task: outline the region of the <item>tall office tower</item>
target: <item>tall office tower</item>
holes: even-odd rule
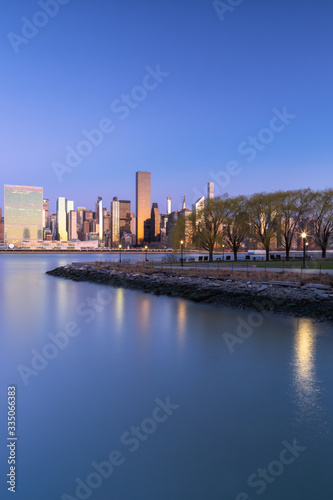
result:
[[[131,232],[131,202],[127,200],[119,200],[120,214],[120,239],[124,233],[128,233]]]
[[[137,240],[137,244],[140,245],[144,242],[144,222],[150,218],[151,212],[151,173],[138,171],[136,174],[136,208],[137,228],[136,232]]]
[[[58,197],[56,204],[57,222],[57,239],[60,240],[66,240],[66,242],[68,238],[67,231],[67,221],[66,198],[62,197]]]
[[[93,220],[93,214],[92,210],[85,210],[83,216],[83,222],[87,221],[90,222]]]
[[[67,199],[63,197],[58,197],[56,205],[57,217],[57,239],[61,241],[68,241],[68,233],[67,216],[70,211],[74,211],[74,202]]]
[[[212,182],[208,182],[207,189],[207,195],[208,199],[213,199],[214,197],[214,183]]]
[[[88,240],[88,235],[90,231],[90,223],[87,219],[87,221],[84,221],[83,226],[83,239],[84,241]]]
[[[86,210],[85,207],[78,207],[77,210],[77,223],[79,227],[82,227],[84,220],[84,211]]]
[[[56,215],[56,213],[51,213],[49,217],[50,223],[50,229],[52,233],[52,239],[55,240],[56,240],[57,232]]]
[[[47,199],[43,199],[43,228],[49,228],[49,200]]]
[[[132,236],[132,245],[136,245],[137,244],[136,231],[136,217],[132,212],[131,215],[131,225],[130,225]]]
[[[98,199],[96,207],[96,217],[98,226],[99,240],[102,241],[103,237],[103,209],[102,198],[100,197],[98,197]]]
[[[23,240],[30,240],[35,241],[43,239],[43,188],[37,187],[10,185],[4,185],[4,215],[5,223],[4,236],[6,244],[13,244],[19,247]]]
[[[0,207],[0,244],[3,244],[4,242],[4,217],[2,217],[2,210]]]
[[[114,197],[112,202],[111,203],[111,245],[112,247],[116,247],[119,243],[120,239],[120,205],[117,197]]]
[[[157,203],[153,203],[151,213],[151,241],[159,241],[160,239],[161,219],[159,211],[158,204]]]
[[[77,215],[75,211],[71,210],[67,215],[67,226],[68,238],[69,240],[73,240],[78,238],[77,229]]]
[[[171,214],[172,210],[172,199],[169,195],[167,198],[167,214]]]

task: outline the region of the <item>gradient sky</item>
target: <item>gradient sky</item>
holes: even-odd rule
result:
[[[91,208],[100,194],[108,210],[113,196],[131,200],[135,208],[135,171],[147,170],[152,172],[152,201],[158,202],[161,212],[166,210],[166,196],[173,196],[173,209],[179,209],[181,196],[185,195],[189,207],[215,175],[224,180],[219,192],[225,191],[232,195],[301,187],[324,188],[332,185],[333,47],[333,2],[325,0],[245,0],[219,18],[211,0],[183,0],[163,2],[156,0],[71,0],[59,7],[59,12],[24,43],[18,43],[15,50],[7,34],[11,32],[21,36],[25,18],[42,22],[44,18],[34,14],[42,9],[36,0],[4,0],[1,7],[0,25],[1,41],[1,139],[0,206],[3,207],[3,183],[42,186],[53,212],[57,195],[74,200],[76,206]],[[52,167],[54,161],[65,163],[66,146],[75,147],[84,137],[81,131],[95,129],[103,118],[111,119],[115,128],[72,172],[63,174],[63,182],[59,181]],[[141,84],[147,72],[146,67],[157,68],[168,75],[122,121],[123,113],[111,111],[111,104]],[[276,109],[282,112],[284,106],[294,118],[271,138],[266,130],[261,137],[268,141],[256,154],[244,153],[249,136],[257,136],[262,129],[268,127]],[[225,173],[229,161],[238,161],[237,173],[226,180]]]

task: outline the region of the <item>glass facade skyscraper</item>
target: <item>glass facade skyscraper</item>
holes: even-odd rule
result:
[[[146,220],[150,219],[151,213],[151,172],[146,172],[138,171],[136,174],[136,202],[137,232],[137,242],[139,245],[143,243],[144,239],[144,225]]]
[[[23,240],[30,240],[35,241],[43,239],[43,188],[39,187],[11,185],[4,185],[4,199],[5,237],[5,241],[7,245],[11,244],[20,247]]]

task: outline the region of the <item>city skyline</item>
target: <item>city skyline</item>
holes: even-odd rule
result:
[[[135,186],[123,181],[140,170],[152,172],[154,200],[164,212],[165,195],[171,195],[175,209],[180,209],[181,196],[185,196],[189,206],[205,192],[207,182],[221,179],[224,191],[232,196],[276,189],[313,188],[322,189],[331,184],[330,124],[333,105],[330,84],[332,77],[330,58],[332,39],[331,22],[333,5],[303,2],[301,9],[295,4],[273,0],[267,5],[255,0],[251,4],[243,2],[222,14],[213,2],[198,4],[184,1],[181,7],[174,2],[162,6],[150,1],[143,6],[131,1],[117,5],[81,3],[79,8],[73,1],[59,6],[59,13],[14,51],[11,32],[20,36],[24,27],[23,17],[31,21],[41,8],[37,2],[18,0],[14,5],[8,4],[0,25],[4,35],[3,63],[6,70],[3,76],[2,124],[3,146],[1,154],[0,184],[42,185],[48,198],[54,201],[59,194],[83,205],[93,206],[96,196],[135,200]],[[53,168],[55,163],[67,166],[60,182]],[[0,192],[0,207],[5,206]],[[77,38],[72,38],[74,24]],[[199,37],[201,27],[206,37]]]

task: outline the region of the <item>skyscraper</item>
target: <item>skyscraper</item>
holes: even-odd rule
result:
[[[158,204],[157,203],[153,203],[151,213],[151,241],[159,241],[160,239],[160,233],[161,219],[159,211]]]
[[[212,182],[208,182],[207,189],[207,195],[208,199],[213,199],[214,197],[214,183]]]
[[[102,241],[103,237],[103,232],[104,234],[103,227],[103,208],[102,199],[103,198],[99,197],[98,198],[96,209],[96,212],[97,222],[99,226],[99,240]]]
[[[131,202],[128,200],[119,200],[120,212],[120,236],[121,238],[123,234],[127,232],[127,233],[131,232]]]
[[[73,210],[71,210],[67,215],[67,225],[68,239],[71,240],[76,239],[78,238],[77,229],[77,213]]]
[[[117,197],[114,197],[112,202],[111,203],[111,245],[112,247],[116,247],[119,243],[120,239],[120,211],[119,202]]]
[[[6,244],[13,244],[20,247],[23,240],[31,240],[35,241],[43,239],[43,188],[39,187],[8,185],[4,185],[4,203],[5,207],[4,214],[5,223],[4,236]]]
[[[74,211],[74,201],[70,201],[63,197],[58,197],[56,205],[57,219],[57,239],[61,241],[68,241],[68,223],[67,225],[68,220],[67,216],[70,211]]]
[[[167,214],[171,214],[172,210],[172,199],[169,195],[167,198]]]
[[[146,220],[150,219],[151,211],[151,173],[138,171],[136,174],[136,201],[137,235],[137,244],[139,245],[143,243],[144,239],[144,224]]]
[[[49,228],[49,200],[47,199],[43,199],[43,228]]]
[[[0,244],[3,244],[4,242],[4,217],[2,217],[2,210],[0,207]]]

